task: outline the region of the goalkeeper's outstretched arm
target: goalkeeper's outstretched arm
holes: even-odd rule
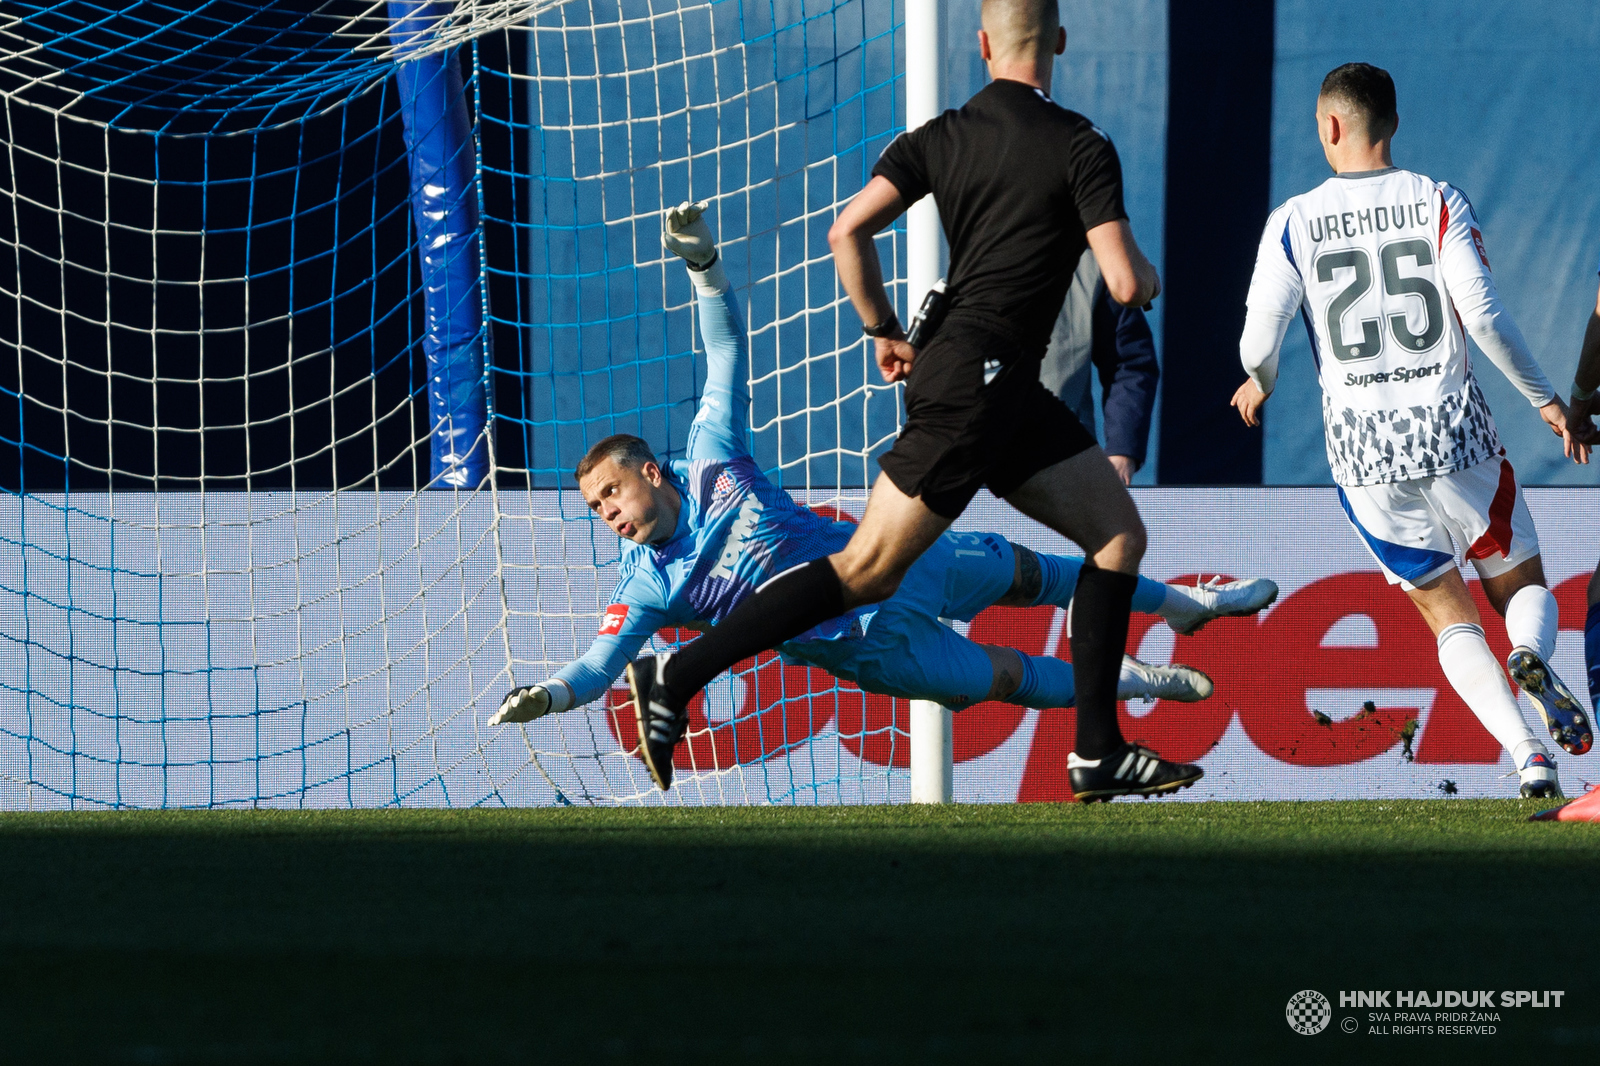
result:
[[[685,203],[665,212],[662,238],[663,246],[683,258],[696,293],[698,323],[707,354],[707,374],[700,405],[686,441],[688,459],[728,459],[749,454],[748,429],[748,349],[739,307],[726,277],[713,236],[703,214],[707,204]]]
[[[602,620],[601,629],[587,651],[540,684],[518,688],[507,694],[487,723],[491,726],[526,721],[586,705],[601,697],[635,657],[650,635],[672,622],[658,588],[653,581],[625,562],[622,575]]]
[[[545,715],[583,706],[601,697],[637,654],[647,638],[649,630],[622,635],[604,635],[597,637],[583,656],[565,666],[548,680],[539,684],[516,689],[507,694],[488,722],[489,726],[531,721]]]
[[[687,438],[688,459],[728,459],[748,454],[748,349],[738,306],[721,265],[719,252],[704,214],[707,204],[685,202],[664,213],[662,244],[684,260],[696,292],[699,325],[706,348],[708,368],[700,406]],[[665,603],[648,602],[659,597],[642,592],[624,576],[613,596],[613,605],[606,616],[609,621],[620,608],[621,628],[617,633],[602,631],[585,654],[540,684],[518,688],[507,694],[487,724],[492,726],[527,721],[587,704],[601,697],[637,654],[649,635],[668,622]]]

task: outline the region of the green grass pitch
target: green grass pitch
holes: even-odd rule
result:
[[[0,814],[0,1061],[15,1062],[907,1062],[1593,1062],[1600,1053],[1600,988],[1594,902],[1600,893],[1600,825],[1528,824],[1533,802],[1444,800],[1403,802],[1058,805],[791,809]],[[1495,1036],[1406,1039],[1340,1032],[1339,989],[1564,989],[1561,1009],[1504,1011]],[[1310,987],[1334,999],[1334,1024],[1313,1038],[1292,1033],[1284,1017],[1289,996]]]

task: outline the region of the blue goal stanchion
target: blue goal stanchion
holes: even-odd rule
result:
[[[483,484],[489,473],[487,380],[481,308],[479,229],[476,151],[458,59],[453,51],[433,51],[410,60],[405,56],[432,37],[432,29],[454,6],[441,0],[388,0],[392,39],[401,54],[394,70],[404,128],[426,324],[422,343],[428,371],[431,480],[443,487],[459,488]]]

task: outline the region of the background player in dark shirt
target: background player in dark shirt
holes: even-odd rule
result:
[[[860,525],[842,552],[794,568],[768,581],[710,633],[679,651],[637,661],[628,670],[647,766],[664,765],[687,723],[688,698],[729,666],[851,608],[891,597],[912,563],[952,524],[981,486],[1078,544],[1086,556],[1073,604],[1070,644],[1077,684],[1077,740],[1068,766],[1079,799],[1171,792],[1201,777],[1199,767],[1173,764],[1123,739],[1116,717],[1116,684],[1127,633],[1130,603],[1147,537],[1135,504],[1093,436],[1038,380],[1041,360],[1080,255],[1092,247],[1111,296],[1122,304],[1144,304],[1160,291],[1155,270],[1136,246],[1123,205],[1120,163],[1108,137],[1086,118],[1056,105],[1047,95],[1055,56],[1066,48],[1056,0],[984,0],[979,46],[994,81],[965,104],[896,139],[883,154],[868,185],[841,213],[829,235],[837,272],[876,347],[876,359],[886,382],[906,381],[906,423],[882,466]],[[906,343],[885,289],[873,238],[919,198],[934,195],[950,247],[949,312],[938,335],[920,353]]]
[[[1086,251],[1080,258],[1041,367],[1040,382],[1065,403],[1087,430],[1096,425],[1092,380],[1097,371],[1102,387],[1103,431],[1101,444],[1125,486],[1144,464],[1160,373],[1151,329],[1141,308],[1118,305],[1107,293],[1093,251]]]

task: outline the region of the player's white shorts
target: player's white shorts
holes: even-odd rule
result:
[[[1429,582],[1459,564],[1462,559],[1470,560],[1482,577],[1495,577],[1540,554],[1537,533],[1510,463],[1501,456],[1457,472],[1415,480],[1338,489],[1348,517],[1380,565],[1388,581],[1409,590]]]

